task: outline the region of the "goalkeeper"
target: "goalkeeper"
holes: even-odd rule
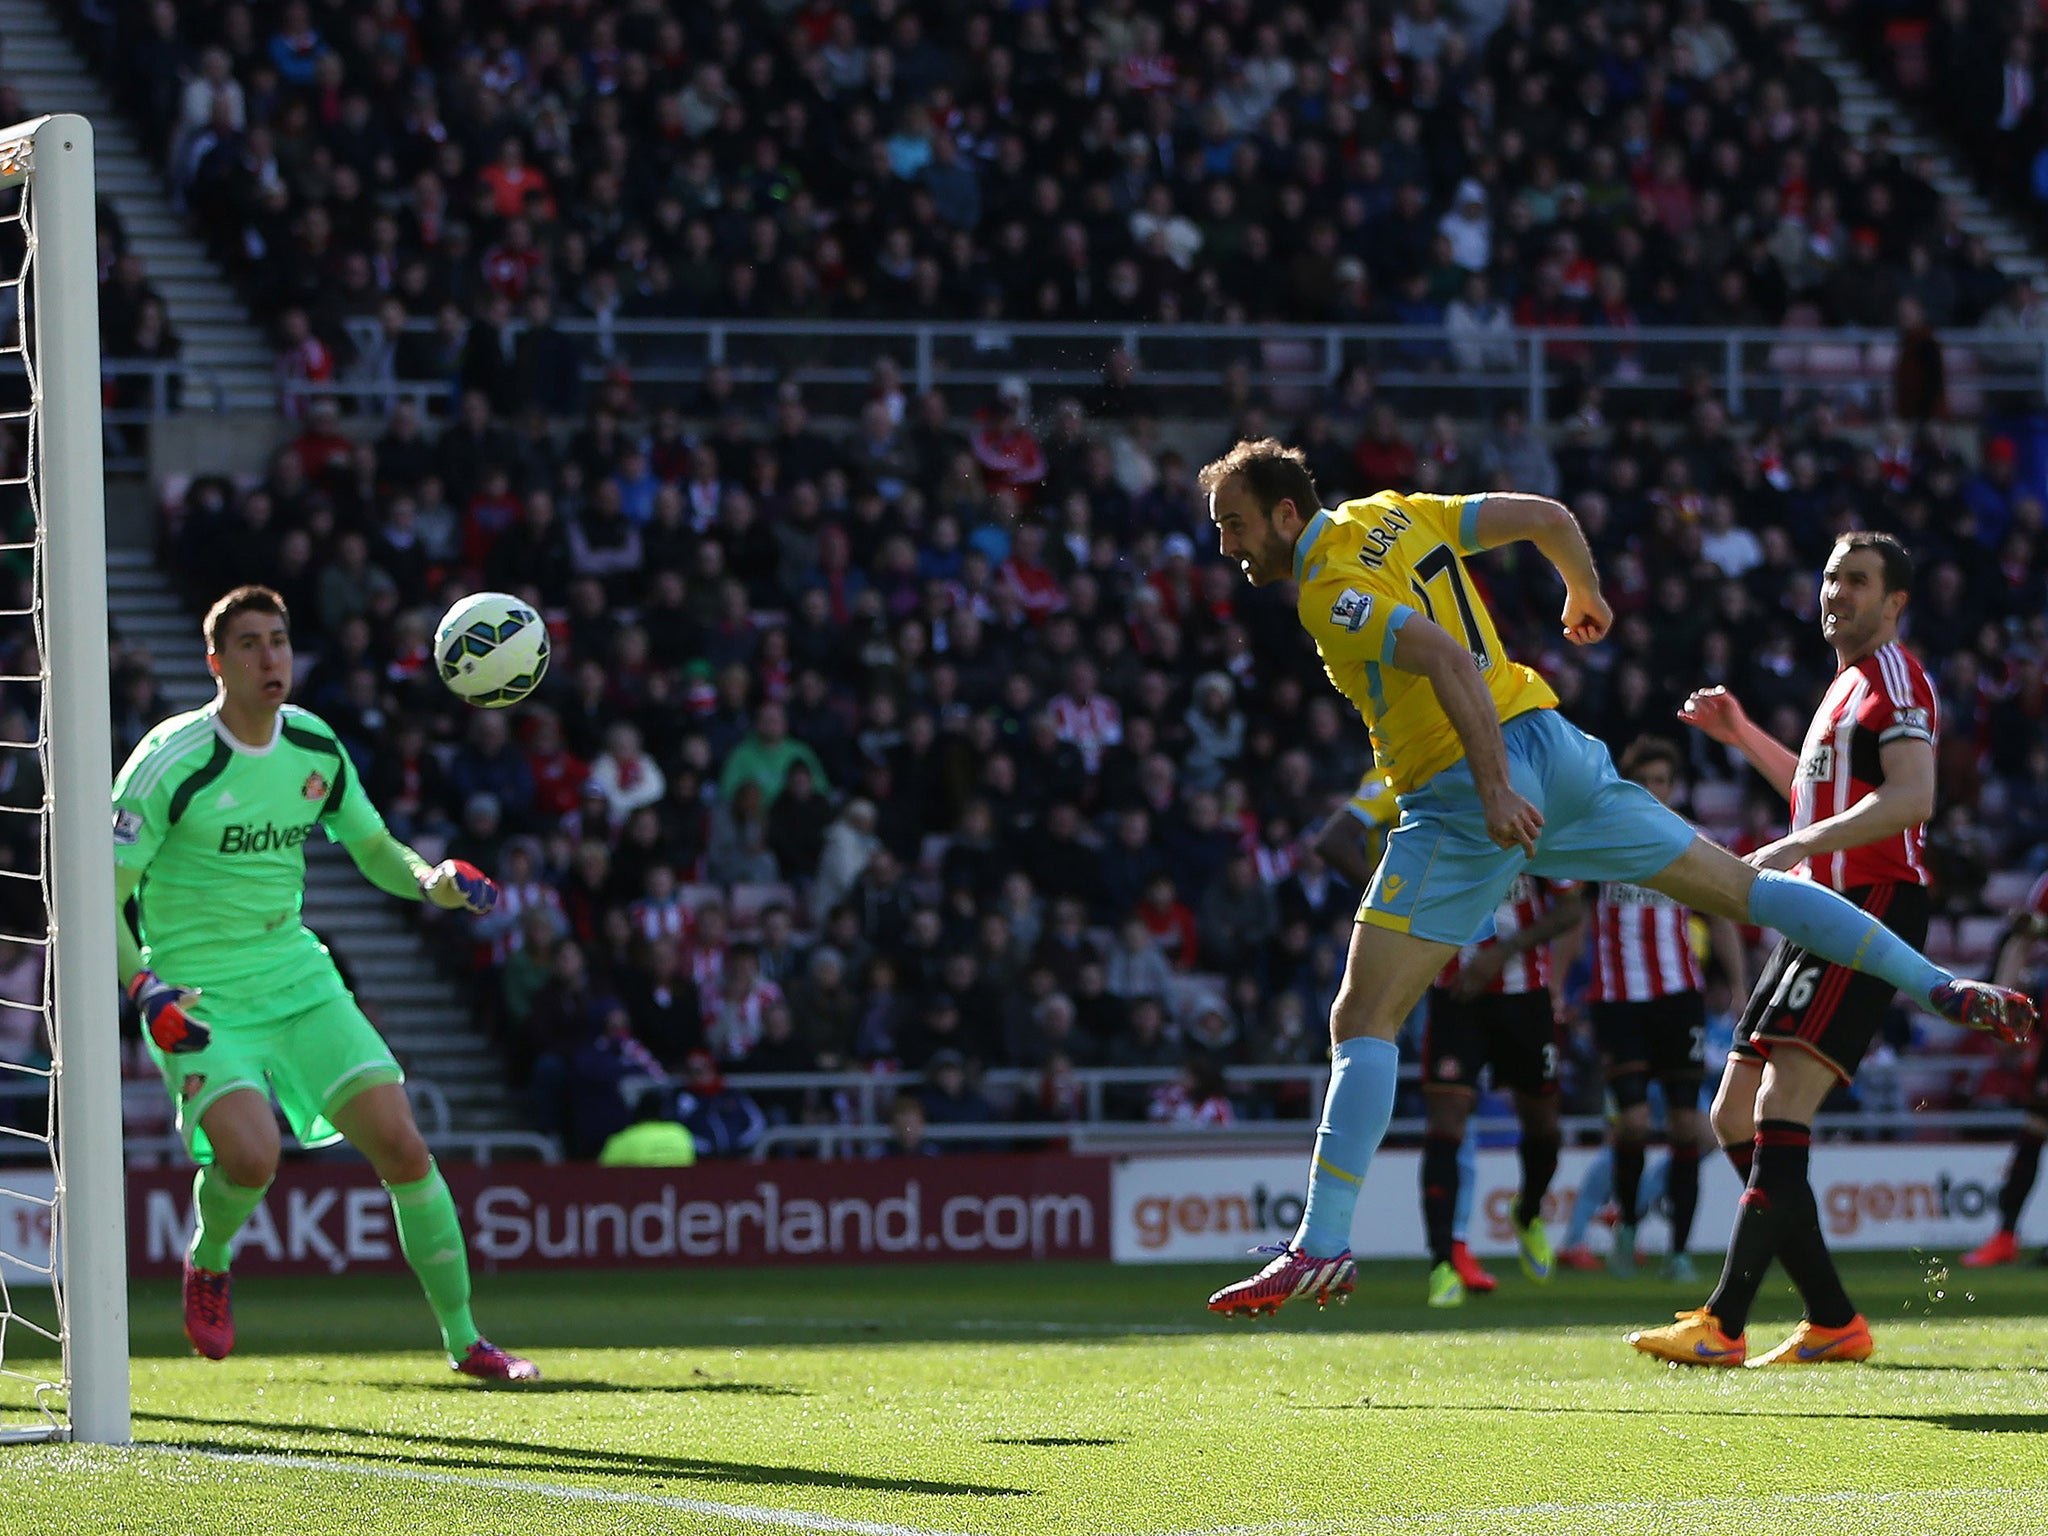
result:
[[[294,669],[286,605],[268,588],[244,585],[217,601],[203,620],[209,664],[219,687],[212,705],[162,721],[137,747],[115,781],[114,808],[121,978],[140,1013],[194,1160],[196,1229],[182,1271],[185,1330],[201,1356],[223,1359],[234,1344],[228,1269],[231,1240],[262,1199],[281,1151],[273,1095],[302,1144],[319,1148],[344,1137],[364,1153],[389,1191],[402,1251],[420,1280],[456,1371],[487,1379],[536,1380],[536,1367],[484,1340],[472,1320],[466,1248],[453,1198],[414,1121],[398,1062],[349,994],[324,944],[303,925],[304,844],[319,831],[342,844],[370,882],[395,895],[480,914],[495,902],[497,887],[474,867],[456,860],[432,867],[388,832],[329,726],[286,701]]]

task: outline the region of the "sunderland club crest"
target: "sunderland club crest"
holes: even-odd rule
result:
[[[307,778],[302,788],[302,795],[308,802],[325,800],[330,791],[330,782],[316,769]]]

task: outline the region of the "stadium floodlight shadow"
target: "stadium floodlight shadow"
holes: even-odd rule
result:
[[[159,1449],[201,1452],[222,1457],[276,1455],[282,1448],[274,1442],[279,1435],[377,1442],[375,1446],[313,1444],[291,1448],[291,1454],[349,1462],[407,1467],[430,1471],[477,1470],[504,1476],[529,1471],[600,1474],[657,1481],[685,1479],[776,1488],[814,1487],[849,1491],[983,1497],[1031,1497],[1037,1490],[915,1478],[875,1476],[807,1468],[542,1443],[535,1441],[405,1432],[403,1439],[358,1427],[138,1411],[137,1421],[202,1429],[245,1429],[262,1433],[272,1443],[258,1444],[201,1438],[153,1442]],[[487,1455],[434,1455],[433,1448]],[[416,1454],[409,1446],[428,1448]]]

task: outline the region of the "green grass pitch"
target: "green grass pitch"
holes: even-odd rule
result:
[[[1450,1313],[1425,1309],[1420,1264],[1366,1266],[1357,1300],[1323,1315],[1301,1304],[1260,1323],[1211,1321],[1201,1302],[1236,1270],[1079,1265],[482,1276],[479,1321],[548,1372],[538,1389],[490,1388],[454,1378],[432,1349],[427,1316],[408,1277],[245,1281],[237,1299],[242,1348],[222,1365],[193,1359],[179,1336],[173,1285],[134,1290],[136,1431],[142,1450],[27,1445],[0,1449],[0,1526],[9,1536],[425,1533],[596,1532],[1139,1533],[1900,1532],[1988,1536],[2048,1530],[2048,1269],[1948,1273],[1922,1255],[1852,1256],[1844,1274],[1873,1319],[1881,1352],[1867,1367],[1685,1372],[1634,1355],[1620,1335],[1698,1300],[1700,1289],[1568,1274],[1542,1290],[1504,1272],[1501,1292]],[[1775,1280],[1750,1335],[1760,1353],[1797,1314]]]

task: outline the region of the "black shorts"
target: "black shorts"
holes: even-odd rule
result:
[[[1561,1043],[1548,989],[1517,994],[1486,994],[1459,1000],[1442,988],[1431,988],[1423,1049],[1423,1082],[1425,1089],[1477,1091],[1481,1067],[1491,1067],[1495,1087],[1533,1095],[1549,1095],[1557,1093]]]
[[[1896,991],[1891,984],[1876,976],[1834,965],[1785,939],[1780,941],[1755,987],[1735,1032],[1731,1058],[1765,1059],[1776,1046],[1787,1044],[1806,1050],[1832,1068],[1845,1083],[1851,1080],[1880,1028]],[[1929,919],[1929,897],[1925,886],[1888,882],[1843,893],[1915,948],[1924,947]]]
[[[1588,1010],[1609,1079],[1629,1071],[1638,1071],[1667,1085],[1691,1083],[1695,1089],[1705,1074],[1706,1019],[1703,996],[1698,991],[1684,991],[1657,1000],[1594,1002]],[[1693,1099],[1680,1095],[1688,1105]]]
[[[2038,1117],[2048,1118],[2048,1036],[2042,1036],[2038,1032],[2034,1049],[2032,1096],[2027,1112]],[[2037,1011],[2048,1008],[2048,995],[2036,999]]]

